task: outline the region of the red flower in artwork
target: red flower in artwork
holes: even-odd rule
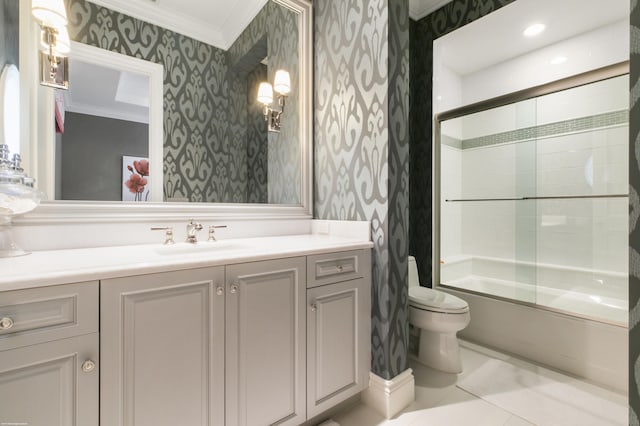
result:
[[[147,160],[141,160],[139,161],[134,161],[133,165],[134,165],[136,171],[142,176],[149,176],[149,161]]]
[[[137,174],[132,174],[130,178],[125,182],[125,184],[131,193],[139,194],[143,192],[147,183],[147,179],[146,179],[141,176]]]

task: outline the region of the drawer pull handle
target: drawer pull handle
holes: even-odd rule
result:
[[[311,304],[310,307],[310,308],[312,312],[316,312],[317,310],[317,304],[313,303],[315,304]]]
[[[3,331],[11,329],[14,325],[14,321],[9,317],[4,317],[0,319],[0,331]]]
[[[337,267],[339,272],[343,272],[343,265],[338,265],[338,267]]]
[[[82,368],[83,372],[87,373],[91,372],[95,369],[96,365],[94,361],[90,360],[87,360],[82,364]]]
[[[236,294],[238,291],[238,285],[236,284],[232,284],[230,287],[230,293],[232,294]]]
[[[216,293],[219,297],[220,296],[224,294],[224,288],[220,286],[219,285],[216,289]]]

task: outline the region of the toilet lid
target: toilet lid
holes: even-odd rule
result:
[[[468,306],[467,302],[453,295],[440,291],[424,287],[409,287],[409,301],[413,304],[426,309],[439,312],[454,313],[462,313],[468,311]]]

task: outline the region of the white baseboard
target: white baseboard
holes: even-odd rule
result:
[[[362,394],[362,401],[367,405],[389,419],[395,416],[415,400],[415,383],[412,369],[410,368],[390,380],[386,380],[371,372],[369,386]]]

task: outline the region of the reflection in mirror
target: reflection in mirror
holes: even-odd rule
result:
[[[300,74],[299,15],[280,1],[268,1],[231,46],[224,50],[166,29],[83,0],[69,0],[69,35],[76,42],[128,55],[164,66],[164,82],[162,91],[163,117],[161,196],[155,200],[225,203],[259,203],[300,205],[302,193],[302,154],[301,143]],[[265,125],[258,122],[255,87],[259,81],[272,81],[277,69],[286,69],[291,75],[291,91],[287,100],[287,112],[283,115],[281,133],[268,133]],[[48,187],[59,188],[56,199],[105,200],[122,200],[122,160],[116,165],[114,160],[125,155],[143,156],[144,152],[134,149],[110,153],[111,160],[109,180],[118,180],[107,195],[94,189],[73,195],[64,192],[70,181],[79,181],[78,175],[65,177],[74,157],[65,162],[65,134],[61,138],[62,159],[51,160],[60,165],[60,181]],[[71,140],[85,138],[75,134],[73,123],[78,118],[71,105],[65,127]],[[103,180],[94,166],[92,179]],[[124,142],[125,137],[111,130],[113,136]],[[56,139],[53,134],[41,143]],[[66,152],[80,153],[71,147]],[[73,74],[73,50],[70,55]],[[151,144],[159,142],[150,136]],[[69,85],[75,85],[72,77]]]
[[[0,135],[3,139],[3,143],[8,145],[11,153],[21,153],[19,141],[20,136],[19,125],[20,121],[19,116],[20,111],[19,86],[20,73],[19,56],[18,17],[18,0],[1,0],[0,5],[0,47]]]
[[[110,201],[133,200],[149,200],[149,170],[136,170],[133,164],[126,164],[126,157],[136,157],[149,163],[149,80],[147,76],[71,58],[69,62],[72,85],[68,91],[56,93],[56,200],[87,200]]]

